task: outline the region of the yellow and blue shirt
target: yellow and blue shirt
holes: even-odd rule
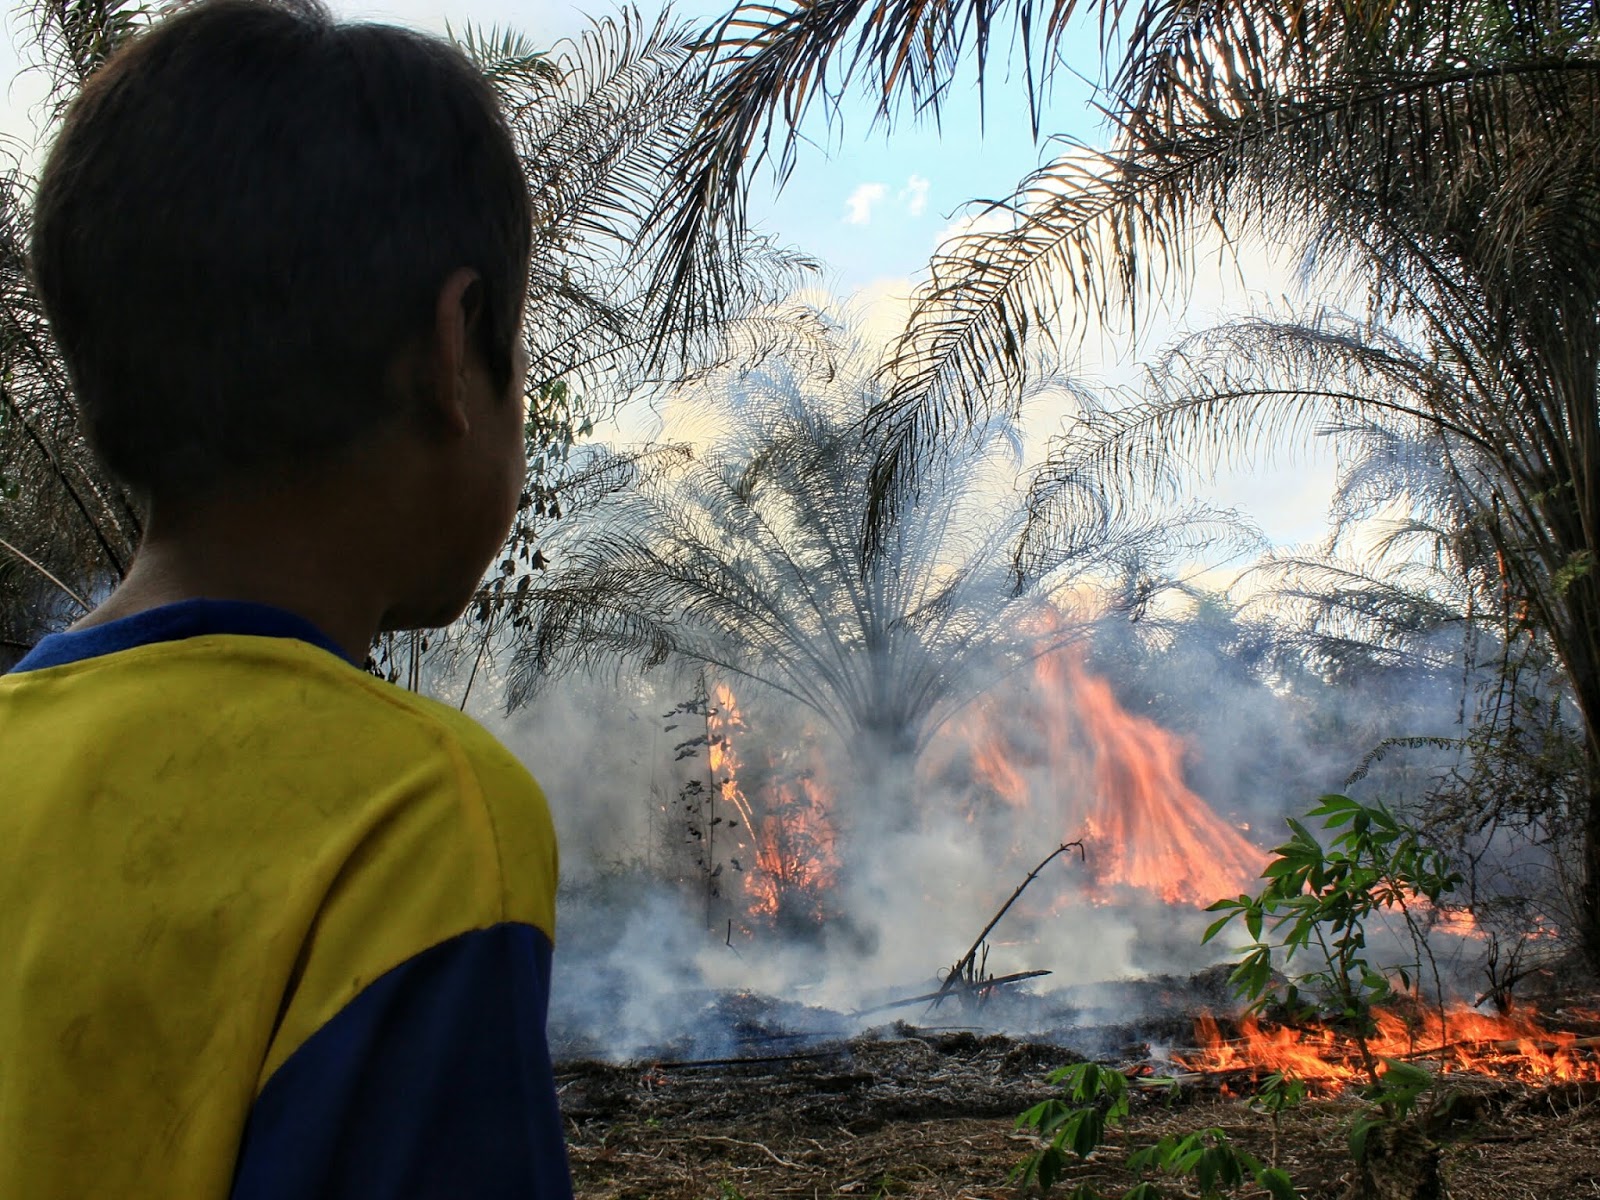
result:
[[[0,1197],[15,1200],[115,1197],[119,1200],[381,1200],[442,1197],[566,1200],[571,1190],[545,1034],[557,859],[549,813],[536,783],[494,738],[462,714],[369,677],[300,617],[259,605],[195,599],[42,641],[0,684]]]

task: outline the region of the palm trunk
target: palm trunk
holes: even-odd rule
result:
[[[1583,827],[1583,872],[1579,897],[1579,941],[1585,958],[1595,971],[1600,971],[1600,751],[1592,732],[1586,742],[1587,783]]]
[[[1581,878],[1578,899],[1578,943],[1591,966],[1600,972],[1600,644],[1600,581],[1592,570],[1572,581],[1565,595],[1566,627],[1555,631],[1565,635],[1558,646],[1583,723],[1585,776],[1580,815],[1583,830]]]
[[[1568,600],[1575,632],[1564,658],[1573,692],[1581,713],[1584,730],[1585,785],[1582,796],[1582,873],[1579,891],[1578,941],[1589,964],[1600,972],[1600,664],[1595,661],[1590,644],[1600,618],[1594,603],[1596,591],[1593,580],[1584,580],[1582,589],[1575,587]]]

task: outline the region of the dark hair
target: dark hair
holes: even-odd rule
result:
[[[481,275],[483,351],[501,389],[508,385],[531,252],[531,206],[516,150],[490,86],[456,48],[435,38],[379,24],[339,24],[314,3],[203,0],[136,37],[93,76],[70,108],[42,173],[35,209],[32,254],[35,278],[74,386],[86,433],[111,472],[137,491],[153,495],[202,493],[226,478],[343,450],[403,411],[390,377],[398,356],[431,325],[438,290],[452,270],[469,266]]]

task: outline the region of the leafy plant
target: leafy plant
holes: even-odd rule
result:
[[[1262,874],[1268,883],[1259,895],[1219,900],[1207,910],[1225,914],[1208,928],[1202,940],[1209,943],[1234,921],[1241,920],[1253,942],[1229,979],[1255,1012],[1275,1003],[1294,1013],[1307,1012],[1303,987],[1310,986],[1321,1003],[1332,1005],[1339,1021],[1351,1030],[1363,1054],[1363,1064],[1376,1083],[1376,1064],[1367,1050],[1374,1008],[1395,995],[1388,973],[1369,962],[1366,923],[1383,910],[1405,910],[1408,901],[1424,899],[1433,904],[1462,881],[1439,850],[1425,844],[1417,831],[1405,825],[1381,803],[1365,805],[1344,795],[1325,795],[1306,817],[1323,819],[1324,829],[1337,834],[1326,848],[1301,820],[1287,819],[1293,837],[1273,851],[1275,856]],[[1280,949],[1285,965],[1314,946],[1321,962],[1279,988],[1275,983],[1273,954]],[[1421,964],[1417,961],[1394,970],[1408,991]]]
[[[1125,1075],[1091,1061],[1055,1070],[1048,1077],[1051,1083],[1065,1083],[1064,1098],[1052,1097],[1026,1110],[1016,1120],[1017,1129],[1030,1128],[1047,1141],[1041,1149],[1026,1157],[1012,1172],[1011,1178],[1025,1186],[1036,1183],[1045,1192],[1063,1175],[1070,1154],[1084,1160],[1103,1143],[1108,1129],[1120,1126],[1129,1112],[1128,1084]]]
[[[1215,1126],[1182,1135],[1169,1135],[1155,1144],[1128,1155],[1127,1168],[1142,1173],[1159,1172],[1193,1180],[1202,1200],[1224,1197],[1230,1190],[1252,1183],[1264,1189],[1275,1200],[1297,1200],[1298,1194],[1286,1172],[1274,1166],[1265,1166],[1251,1154],[1233,1146],[1224,1130]],[[1159,1195],[1153,1185],[1140,1182],[1122,1200],[1141,1200]]]
[[[1048,1077],[1052,1083],[1065,1083],[1063,1096],[1049,1098],[1018,1116],[1016,1127],[1032,1129],[1047,1142],[1012,1169],[1011,1180],[1047,1191],[1063,1177],[1071,1156],[1085,1161],[1106,1141],[1108,1131],[1120,1127],[1130,1112],[1129,1084],[1124,1074],[1091,1061],[1057,1070]],[[1202,1200],[1220,1200],[1235,1188],[1251,1184],[1264,1189],[1276,1200],[1297,1200],[1298,1194],[1287,1174],[1275,1166],[1268,1166],[1232,1143],[1223,1129],[1210,1127],[1186,1134],[1172,1135],[1128,1153],[1124,1168],[1137,1175],[1161,1174],[1190,1180]],[[1120,1200],[1157,1200],[1163,1194],[1157,1184],[1145,1178],[1123,1193]],[[1102,1193],[1091,1184],[1079,1184],[1069,1195],[1069,1200],[1103,1200]]]
[[[1241,921],[1253,942],[1229,979],[1254,1012],[1275,1004],[1295,1015],[1310,1015],[1318,1004],[1331,1007],[1336,1019],[1354,1040],[1366,1079],[1364,1095],[1370,1105],[1353,1124],[1349,1141],[1356,1160],[1363,1161],[1372,1129],[1406,1120],[1435,1080],[1431,1072],[1413,1063],[1377,1056],[1372,1049],[1376,1007],[1396,997],[1389,970],[1369,960],[1367,922],[1384,910],[1399,909],[1415,933],[1407,905],[1422,898],[1433,904],[1462,881],[1443,855],[1380,803],[1363,804],[1344,795],[1327,795],[1306,815],[1336,834],[1326,848],[1303,822],[1290,818],[1291,839],[1277,848],[1262,877],[1268,881],[1259,895],[1220,900],[1209,909],[1224,914],[1208,928],[1202,941],[1210,942],[1234,921]],[[1312,968],[1280,983],[1274,969],[1274,953],[1280,951],[1285,966],[1312,949],[1319,959]],[[1289,1083],[1271,1085],[1262,1102],[1267,1111],[1280,1111],[1288,1103]],[[1408,991],[1422,966],[1419,961],[1391,969]]]
[[[1254,1095],[1246,1102],[1253,1111],[1268,1114],[1272,1123],[1272,1141],[1270,1162],[1273,1167],[1277,1167],[1283,1113],[1304,1103],[1307,1093],[1305,1081],[1277,1070],[1261,1080]]]

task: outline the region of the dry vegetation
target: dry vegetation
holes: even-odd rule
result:
[[[1013,1126],[1014,1114],[1047,1094],[1046,1072],[1077,1057],[1062,1048],[970,1033],[900,1028],[792,1057],[718,1065],[570,1063],[557,1070],[578,1195],[589,1200],[732,1200],[736,1197],[815,1197],[998,1198],[1018,1195],[1006,1173],[1031,1145]],[[1396,1162],[1390,1166],[1394,1196],[1436,1195],[1454,1200],[1555,1200],[1600,1195],[1600,1084],[1565,1084],[1541,1088],[1496,1079],[1459,1077],[1451,1086],[1459,1096],[1428,1132],[1440,1143],[1444,1191],[1428,1192]],[[1121,1141],[1138,1144],[1214,1124],[1262,1159],[1273,1154],[1272,1122],[1209,1083],[1174,1094],[1143,1093]],[[1354,1174],[1344,1137],[1351,1101],[1319,1100],[1284,1115],[1277,1152],[1307,1200],[1341,1200]],[[1115,1154],[1074,1169],[1068,1183],[1093,1182],[1110,1192],[1133,1181],[1117,1173]]]

